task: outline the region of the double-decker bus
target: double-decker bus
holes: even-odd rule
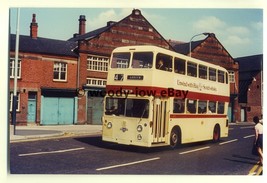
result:
[[[175,147],[181,144],[201,141],[212,140],[216,142],[222,137],[228,137],[228,122],[227,115],[229,99],[229,89],[228,74],[227,70],[219,66],[212,64],[155,46],[127,46],[114,49],[111,56],[106,88],[106,95],[104,101],[104,110],[102,120],[103,124],[103,128],[102,140],[122,144],[148,147],[169,145]]]

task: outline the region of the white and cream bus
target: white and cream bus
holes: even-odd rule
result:
[[[106,94],[104,102],[104,111],[102,119],[103,125],[103,133],[102,140],[122,144],[150,147],[168,145],[175,147],[180,144],[209,140],[218,141],[222,137],[228,137],[228,125],[227,112],[229,100],[229,91],[228,74],[227,70],[221,67],[168,50],[154,46],[129,46],[116,48],[111,55],[111,61],[107,79]]]

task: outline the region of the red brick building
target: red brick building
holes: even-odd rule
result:
[[[31,21],[29,36],[21,35],[19,37],[19,44],[17,92],[18,97],[17,116],[17,125],[38,124],[46,125],[51,124],[72,124],[77,122],[77,115],[75,108],[77,109],[76,84],[77,78],[77,55],[71,51],[77,45],[73,42],[42,38],[38,37],[38,25],[36,21],[35,13]],[[14,91],[14,87],[15,51],[16,35],[11,34],[10,37],[10,112],[12,109],[12,98]]]
[[[229,73],[230,91],[230,101],[228,111],[228,116],[229,120],[235,122],[240,119],[238,108],[239,110],[238,99],[239,88],[238,84],[239,78],[238,74],[239,66],[237,61],[235,61],[229,53],[220,42],[213,33],[208,33],[208,36],[204,40],[196,41],[191,41],[191,51],[190,48],[190,43],[181,43],[173,42],[172,45],[176,52],[184,54],[207,62],[221,66],[227,69]]]
[[[262,86],[263,82],[263,56],[262,54],[260,55],[256,55],[244,57],[236,58],[236,59],[239,63],[240,66],[239,71],[239,90],[240,120],[238,121],[253,121],[253,117],[255,116],[259,116],[260,117],[263,113],[262,109],[263,99],[263,90]]]
[[[84,15],[81,15],[79,19],[79,33],[73,35],[75,36],[68,41],[73,41],[78,43],[78,47],[77,52],[79,52],[79,77],[78,84],[80,88],[84,88],[86,90],[86,94],[84,97],[80,97],[79,101],[78,116],[78,122],[81,123],[100,124],[103,110],[102,103],[104,98],[100,96],[98,97],[90,96],[89,91],[94,90],[105,90],[106,81],[109,61],[109,58],[113,49],[120,46],[137,45],[154,45],[166,48],[167,49],[172,49],[170,45],[150,23],[145,18],[138,9],[134,9],[131,14],[118,22],[109,21],[106,26],[86,33],[85,27],[86,19]]]

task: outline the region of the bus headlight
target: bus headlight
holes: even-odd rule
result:
[[[138,125],[137,127],[137,131],[140,132],[142,132],[143,128],[142,125]]]
[[[107,127],[108,129],[112,128],[112,123],[110,122],[108,122]]]
[[[139,134],[138,133],[137,138],[138,140],[142,140],[142,136]]]

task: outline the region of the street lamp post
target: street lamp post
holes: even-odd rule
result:
[[[209,33],[205,32],[203,33],[197,34],[193,36],[190,40],[189,45],[189,53],[191,58],[191,46],[193,45],[191,45],[193,38],[194,38],[198,36],[203,35],[207,36],[211,34]]]
[[[15,64],[14,71],[15,69],[14,76],[14,90],[13,95],[12,112],[12,125],[14,125],[14,135],[16,135],[16,117],[17,101],[18,98],[17,93],[17,83],[18,67],[18,60],[19,44],[19,26],[20,12],[20,8],[18,8],[17,13],[17,24],[16,37],[15,54]]]

